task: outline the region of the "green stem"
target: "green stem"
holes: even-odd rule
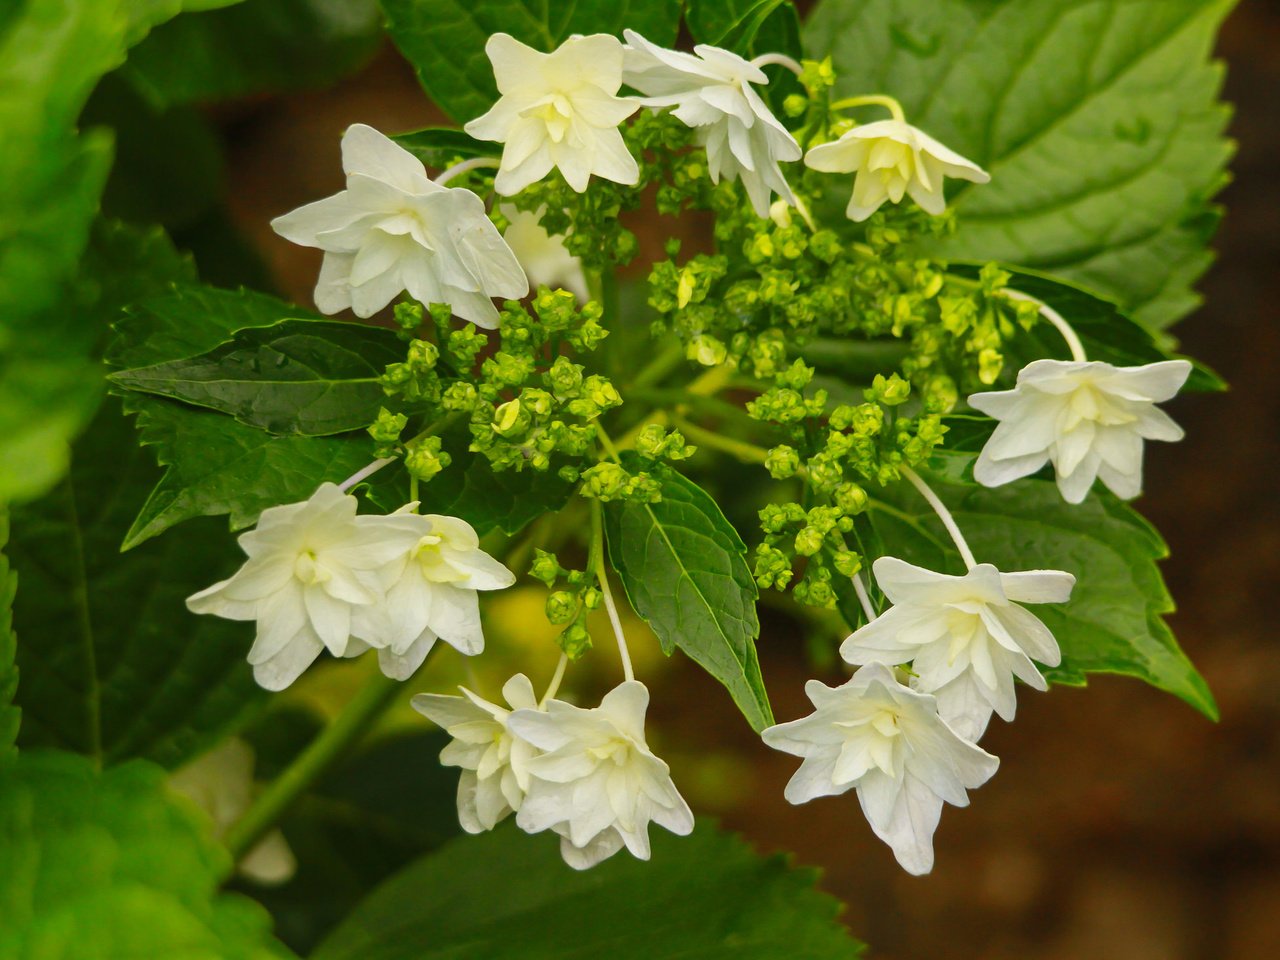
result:
[[[682,344],[676,343],[670,345],[661,352],[630,381],[631,388],[650,386],[659,383],[669,373],[678,367],[685,358],[685,350]]]
[[[672,407],[687,406],[706,414],[734,420],[745,426],[756,426],[757,422],[749,417],[743,409],[735,404],[715,397],[693,394],[681,389],[673,388],[651,388],[637,389],[633,388],[626,393],[629,400],[637,400],[651,404],[655,407]]]
[[[885,95],[866,95],[842,99],[831,105],[832,112],[860,106],[877,105],[886,107],[891,112],[893,119],[905,123],[905,114],[900,104],[895,98]]]
[[[634,681],[634,671],[627,644],[617,609],[608,580],[608,572],[604,558],[603,509],[601,501],[592,499],[591,510],[591,536],[589,552],[589,566],[595,574],[615,637],[625,681]]]
[[[369,730],[377,719],[394,703],[396,695],[404,688],[402,682],[377,674],[352,698],[329,724],[254,801],[244,815],[231,826],[223,840],[236,863],[271,830],[302,794],[351,749]],[[438,643],[424,662],[424,667],[439,647]]]

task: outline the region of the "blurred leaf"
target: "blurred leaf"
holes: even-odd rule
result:
[[[130,390],[167,397],[231,415],[240,422],[278,435],[323,436],[363,429],[374,421],[387,399],[379,380],[388,365],[403,360],[405,347],[393,331],[351,322],[284,319],[269,327],[240,330],[227,342],[198,356],[115,372],[111,382]]]
[[[1218,719],[1217,707],[1205,681],[1179,647],[1162,616],[1175,609],[1156,563],[1169,555],[1159,533],[1126,504],[1106,492],[1094,492],[1080,505],[1065,504],[1052,481],[1028,479],[997,488],[930,481],[959,524],[979,561],[993,563],[1002,570],[1060,569],[1078,577],[1071,599],[1067,604],[1037,604],[1032,610],[1056,636],[1063,654],[1062,666],[1045,672],[1052,682],[1080,685],[1094,672],[1130,675],[1179,697],[1212,719]],[[871,518],[886,553],[934,570],[963,570],[953,546],[931,509],[905,482],[873,502]]]
[[[326,86],[359,68],[375,51],[381,36],[375,0],[246,0],[229,9],[181,17],[159,29],[132,53],[120,73],[157,109],[177,104],[220,100],[260,93]]]
[[[182,536],[154,542],[123,556],[119,545],[159,471],[134,439],[131,425],[111,398],[75,446],[70,477],[48,497],[14,510],[10,557],[21,583],[14,606],[14,625],[23,639],[17,653],[23,681],[17,699],[23,710],[20,744],[63,747],[111,762],[142,756],[173,768],[238,727],[264,699],[244,659],[250,639],[246,625],[188,613],[183,599],[231,573],[243,558],[221,524],[208,521],[186,527]]]
[[[501,145],[489,142],[476,140],[461,130],[453,128],[433,127],[394,136],[393,140],[416,157],[427,167],[443,168],[459,157],[466,158],[486,156],[498,156],[501,151]]]
[[[12,958],[111,960],[128,957],[174,960],[263,960],[291,956],[270,934],[270,919],[262,908],[243,897],[217,893],[218,878],[229,866],[225,850],[208,836],[206,824],[197,819],[193,810],[165,790],[161,769],[137,761],[100,773],[87,760],[67,753],[27,752],[0,769],[0,880],[0,955]]]
[[[681,0],[580,0],[567,4],[529,4],[521,0],[490,0],[480,3],[463,0],[380,0],[392,40],[417,72],[420,81],[430,98],[460,124],[484,114],[498,97],[491,65],[483,50],[490,35],[502,31],[539,50],[549,52],[570,35],[604,33],[620,36],[626,26],[658,44],[673,44],[680,20]]]
[[[677,646],[726,687],[750,724],[758,731],[774,723],[754,644],[760,630],[755,607],[758,592],[746,560],[746,547],[713,499],[694,483],[663,464],[648,469],[661,485],[662,500],[656,503],[617,501],[604,505],[610,559],[636,612],[651,626],[669,656]]]
[[[16,575],[12,572],[8,557],[0,552],[0,764],[13,755],[20,724],[21,712],[14,704],[19,676],[16,661],[16,637],[12,628],[12,608],[17,582]],[[7,508],[0,504],[0,551],[5,548],[9,537],[9,518]]]
[[[314,953],[315,960],[437,960],[468,957],[502,960],[608,956],[612,960],[774,960],[850,960],[862,950],[837,921],[838,902],[813,888],[816,871],[792,869],[782,856],[760,857],[739,839],[704,825],[684,839],[657,830],[653,839],[653,861],[645,863],[621,853],[589,871],[576,872],[563,865],[553,836],[529,837],[507,824],[493,832],[456,840],[435,855],[419,861],[376,890]]]
[[[686,0],[685,17],[690,31],[697,42],[729,49],[749,59],[770,53],[780,53],[798,60],[803,57],[799,15],[792,0]],[[803,89],[791,71],[777,64],[763,68],[771,81],[763,91],[775,112],[780,112],[786,95],[803,93]]]
[[[805,40],[810,56],[832,55],[839,78],[838,96],[885,92],[901,100],[910,121],[992,173],[989,185],[948,184],[948,192],[959,213],[959,230],[938,252],[947,258],[1005,261],[1060,274],[1115,300],[1138,321],[1150,327],[1165,327],[1194,308],[1199,299],[1191,287],[1213,259],[1206,247],[1220,214],[1210,201],[1225,182],[1224,168],[1233,148],[1222,135],[1231,111],[1217,100],[1224,71],[1209,58],[1218,26],[1234,0],[1133,0],[1121,4],[1076,0],[943,0],[927,4],[912,0],[823,0],[806,23]]]

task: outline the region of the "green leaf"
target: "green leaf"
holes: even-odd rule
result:
[[[366,436],[317,438],[273,435],[219,413],[196,409],[174,401],[139,396],[126,402],[126,412],[136,414],[141,445],[151,446],[158,463],[167,468],[142,506],[121,547],[128,551],[182,521],[204,516],[229,515],[232,530],[254,524],[262,511],[270,506],[306,500],[323,481],[340,482],[375,460],[374,443]]]
[[[739,839],[704,826],[683,839],[655,830],[651,863],[620,854],[587,872],[573,872],[562,863],[553,837],[529,837],[506,825],[494,832],[456,840],[436,855],[416,863],[376,890],[313,955],[316,960],[439,960],[468,957],[496,960],[607,957],[617,960],[773,960],[850,960],[862,950],[836,920],[838,902],[814,889],[816,871],[792,869],[781,855],[762,859]],[[500,878],[500,896],[495,896],[495,877]]]
[[[180,522],[196,517],[229,514],[233,529],[249,526],[266,507],[306,499],[322,481],[341,481],[375,459],[373,440],[365,436],[323,438],[275,436],[225,415],[142,394],[128,395],[124,410],[136,415],[142,445],[151,446],[158,463],[168,468],[147,499],[123,542],[126,551]],[[274,325],[283,317],[307,313],[278,299],[251,291],[229,291],[206,286],[180,285],[165,295],[149,298],[133,306],[116,325],[116,337],[108,352],[108,361],[119,366],[141,366],[188,357],[210,350],[238,331]]]
[[[102,391],[101,372],[91,355],[101,335],[101,316],[87,307],[98,299],[92,280],[76,279],[76,267],[86,247],[111,160],[111,137],[103,130],[76,133],[76,119],[98,78],[122,62],[127,45],[141,38],[151,25],[183,8],[180,2],[157,0],[134,4],[116,0],[27,0],[20,12],[5,21],[0,46],[0,181],[7,186],[0,194],[0,448],[0,500],[33,498],[48,489],[67,469],[68,443],[93,416]]]
[[[322,436],[363,429],[373,422],[387,398],[378,380],[388,365],[404,358],[404,344],[388,329],[347,322],[286,319],[267,328],[252,328],[238,332],[230,341],[198,356],[116,372],[109,379],[130,390],[163,396],[229,414],[241,422],[279,435]]]
[[[212,101],[267,92],[327,86],[357,69],[375,53],[381,35],[376,0],[247,0],[230,9],[181,17],[158,29],[132,52],[121,73],[156,109],[176,104]]]
[[[756,731],[774,723],[754,644],[760,630],[755,605],[758,592],[746,560],[746,547],[713,499],[698,486],[663,464],[648,471],[661,483],[662,501],[653,504],[624,501],[607,503],[605,514],[609,555],[635,611],[649,623],[669,656],[677,646],[724,685]]]
[[[18,960],[118,960],[129,957],[175,960],[261,960],[291,956],[271,936],[269,915],[249,899],[217,892],[218,879],[230,866],[225,850],[208,836],[206,821],[164,788],[163,770],[139,761],[99,773],[87,760],[67,754],[34,752],[0,768],[0,884],[0,955]]]
[[[499,156],[501,145],[472,138],[462,130],[442,127],[433,127],[394,136],[393,140],[420,160],[427,167],[443,168],[459,157],[466,158],[489,156]]]
[[[380,0],[393,41],[414,68],[426,93],[455,120],[462,124],[485,113],[498,97],[491,65],[483,50],[490,35],[502,31],[546,53],[572,34],[604,33],[620,36],[623,29],[629,27],[656,43],[667,45],[674,43],[680,19],[681,0],[580,0],[566,4],[531,4],[521,0],[487,0],[481,4],[466,0]]]
[[[1001,260],[1060,274],[1115,300],[1139,322],[1163,328],[1191,310],[1199,300],[1191,287],[1213,259],[1206,247],[1220,215],[1210,200],[1225,182],[1224,169],[1233,149],[1222,135],[1231,111],[1217,100],[1222,80],[1222,65],[1209,61],[1216,30],[1234,0],[1131,0],[1122,4],[1095,0],[941,0],[927,4],[914,0],[823,0],[805,26],[805,44],[811,56],[833,56],[840,95],[887,93],[900,99],[910,121],[991,172],[989,185],[947,184],[961,227],[940,253],[956,259]]]
[[[1179,647],[1162,616],[1175,609],[1157,565],[1169,552],[1158,532],[1130,507],[1107,492],[1094,492],[1080,505],[1065,504],[1052,481],[1029,479],[995,488],[930,481],[953,514],[979,561],[993,563],[1002,570],[1061,569],[1078,578],[1069,603],[1035,605],[1033,611],[1051,629],[1063,652],[1062,666],[1045,672],[1053,682],[1081,685],[1091,672],[1134,676],[1177,696],[1214,720],[1218,711],[1209,687]],[[953,546],[928,505],[905,483],[885,494],[885,501],[872,503],[872,520],[887,553],[933,570],[963,570]]]
[[[13,754],[20,725],[21,711],[14,704],[18,682],[18,670],[16,664],[16,637],[12,628],[12,609],[17,583],[16,575],[12,572],[8,558],[4,553],[0,552],[0,764]],[[9,536],[9,517],[7,508],[0,504],[0,551],[6,546]]]
[[[686,0],[685,18],[691,33],[698,42],[726,48],[749,58],[772,52],[777,52],[796,57],[801,56],[798,14],[792,0]]]
[[[233,572],[243,558],[221,524],[210,522],[188,526],[183,536],[153,542],[122,557],[118,547],[158,472],[113,399],[106,402],[89,430],[76,443],[70,476],[48,497],[14,510],[9,555],[22,583],[14,605],[14,626],[22,638],[17,659],[23,681],[17,697],[23,711],[20,744],[68,748],[111,763],[139,755],[173,768],[246,721],[266,696],[255,684],[244,658],[251,638],[246,625],[188,613],[184,598]]]

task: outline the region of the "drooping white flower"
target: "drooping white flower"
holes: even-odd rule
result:
[[[644,104],[655,109],[674,105],[673,115],[695,130],[699,144],[705,145],[712,182],[741,180],[758,217],[768,217],[773,192],[794,206],[796,200],[778,164],[801,159],[801,148],[753,88],[769,81],[763,71],[738,55],[712,45],[695,45],[694,55],[657,46],[632,30],[626,30],[625,82],[645,94]]]
[[[488,702],[465,688],[462,697],[420,693],[412,698],[412,706],[454,738],[439,755],[443,764],[462,768],[457,797],[460,824],[468,833],[479,833],[490,829],[512,812],[520,810],[530,783],[529,763],[537,751],[527,742],[513,733],[508,722],[513,710],[537,710],[537,700],[531,682],[524,674],[516,674],[504,685],[502,693],[510,709]]]
[[[916,876],[931,871],[934,858],[932,840],[944,802],[962,807],[968,804],[967,790],[982,785],[997,771],[999,759],[960,737],[939,718],[935,697],[909,689],[895,680],[891,668],[879,663],[862,667],[843,685],[833,688],[811,679],[804,688],[816,711],[812,715],[765,729],[762,735],[766,745],[805,759],[785,789],[786,800],[795,804],[856,789],[863,811],[876,835],[888,844],[902,867]]]
[[[592,175],[626,185],[638,183],[639,167],[627,148],[617,126],[639,108],[637,101],[616,96],[622,82],[623,47],[617,38],[602,34],[569,37],[552,53],[542,53],[502,32],[491,36],[485,46],[501,97],[488,112],[463,127],[470,136],[505,144],[494,190],[507,197],[546,176],[554,168],[559,169],[568,184],[577,192],[584,192]]]
[[[544,711],[524,709],[511,714],[509,728],[544,753],[528,761],[532,779],[516,823],[530,834],[550,829],[561,835],[561,855],[574,869],[587,869],[624,847],[640,860],[650,858],[649,823],[654,822],[679,835],[687,835],[693,828],[693,815],[672,782],[667,764],[650,752],[644,736],[644,720],[650,696],[643,683],[627,680],[605,696],[598,708],[585,709],[552,699]]]
[[[852,665],[879,663],[891,665],[912,663],[915,689],[936,696],[940,715],[962,738],[975,741],[983,735],[993,710],[1007,721],[1014,719],[1016,704],[1014,676],[1040,691],[1048,688],[1032,659],[1053,667],[1062,662],[1058,644],[1049,629],[1019,603],[1066,602],[1076,579],[1064,571],[1043,570],[1002,573],[990,564],[979,564],[962,576],[943,575],[891,557],[880,557],[872,566],[878,585],[894,606],[844,640],[840,654]]]
[[[1143,440],[1178,441],[1184,435],[1180,427],[1154,404],[1173,398],[1191,373],[1191,364],[1184,360],[1162,361],[1135,367],[1117,367],[1104,362],[1042,359],[1030,363],[1020,371],[1014,390],[977,393],[968,398],[971,406],[1001,421],[984,447],[973,469],[976,481],[992,488],[1029,475],[1052,462],[1061,494],[1070,503],[1081,503],[1097,478],[1121,498],[1133,498],[1141,492]]]
[[[238,541],[249,558],[233,576],[187,598],[187,607],[197,614],[207,613],[234,620],[257,620],[257,637],[247,656],[259,684],[272,691],[287,688],[326,648],[335,656],[347,656],[354,616],[383,599],[379,573],[413,546],[412,534],[384,525],[385,517],[356,516],[357,500],[331,483],[325,483],[307,501],[269,508],[263,512],[255,529],[241,535]]]
[[[273,230],[290,241],[325,251],[315,298],[318,309],[329,315],[350,307],[360,317],[372,316],[404,290],[422,303],[448,303],[456,315],[487,328],[496,328],[499,316],[491,297],[517,299],[529,292],[525,277],[514,255],[487,217],[483,201],[470,190],[436,185],[413,155],[368,125],[349,126],[341,141],[347,188],[336,195],[306,205],[272,221]]]
[[[207,813],[213,821],[213,836],[220,840],[250,807],[254,794],[254,751],[246,741],[232,737],[175,771],[167,780],[170,788],[190,799]],[[239,860],[236,866],[239,873],[261,884],[274,885],[289,881],[296,869],[296,860],[282,833],[277,829],[269,832]]]
[[[897,204],[906,193],[929,214],[938,215],[945,210],[944,177],[959,178],[982,184],[989,181],[989,175],[978,166],[903,120],[894,118],[856,126],[835,141],[814,147],[804,157],[807,166],[818,171],[856,174],[851,198],[846,211],[848,217],[856,222],[867,219],[887,200]]]
[[[379,518],[379,528],[408,548],[381,571],[380,580],[386,594],[375,604],[357,612],[351,632],[363,642],[378,649],[380,665],[387,677],[406,680],[419,668],[438,638],[468,656],[480,653],[484,646],[477,591],[503,589],[516,581],[510,570],[479,548],[479,540],[474,529],[462,519],[447,516],[416,514],[416,501],[387,517]]]
[[[507,203],[499,208],[510,224],[502,236],[515,254],[526,274],[532,289],[545,286],[553,290],[560,288],[572,292],[581,304],[590,299],[582,261],[568,251],[561,236],[549,234],[541,224],[542,209],[536,212],[519,210]]]

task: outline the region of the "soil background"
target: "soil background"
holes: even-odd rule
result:
[[[1229,64],[1225,97],[1236,105],[1234,180],[1219,198],[1229,211],[1215,243],[1220,259],[1200,285],[1206,304],[1177,328],[1184,350],[1219,370],[1234,386],[1228,395],[1181,397],[1168,407],[1188,433],[1182,444],[1150,444],[1147,459],[1149,493],[1138,504],[1171,544],[1164,573],[1180,607],[1170,624],[1218,697],[1223,720],[1214,726],[1178,701],[1132,680],[1100,677],[1086,689],[1021,696],[1016,724],[995,723],[982,744],[1003,759],[1000,771],[963,812],[948,807],[937,836],[937,866],[928,878],[909,878],[869,832],[852,796],[793,808],[781,796],[795,761],[763,750],[732,711],[704,707],[721,699],[718,687],[694,670],[672,669],[655,701],[657,721],[678,734],[682,752],[721,758],[725,785],[709,802],[722,821],[767,850],[792,850],[799,862],[823,867],[822,886],[848,904],[844,919],[881,960],[1265,960],[1280,958],[1280,648],[1272,605],[1280,596],[1277,472],[1280,462],[1280,330],[1274,305],[1280,297],[1280,4],[1246,0],[1225,25],[1218,52]],[[341,188],[336,135],[352,121],[396,131],[443,121],[389,46],[363,71],[331,90],[239,103],[214,113],[228,148],[228,193],[234,224],[265,262],[278,289],[308,305],[319,258],[270,234],[268,218]],[[801,689],[809,669],[787,623],[769,620],[760,652],[779,718],[797,717],[808,708]]]

